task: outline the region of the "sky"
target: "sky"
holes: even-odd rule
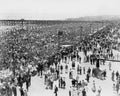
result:
[[[56,20],[70,18],[76,18],[86,16],[93,16],[110,15],[120,15],[120,0],[0,0],[0,19],[18,19],[25,18],[23,19],[41,20]]]

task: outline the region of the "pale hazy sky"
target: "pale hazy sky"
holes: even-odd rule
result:
[[[88,16],[105,15],[120,15],[120,0],[0,0],[0,19],[22,19],[20,18],[29,19],[60,19],[71,18],[84,16]]]

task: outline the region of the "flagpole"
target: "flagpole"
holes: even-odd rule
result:
[[[58,31],[58,45],[57,48],[58,46],[57,51],[59,53],[60,42],[60,38],[59,33]]]
[[[63,31],[58,31],[58,46],[57,51],[59,54],[60,46],[60,36],[64,35],[63,34]]]

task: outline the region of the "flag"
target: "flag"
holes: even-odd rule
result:
[[[59,36],[63,35],[63,31],[59,31],[58,34]]]

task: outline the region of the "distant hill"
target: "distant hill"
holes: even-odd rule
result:
[[[120,20],[120,16],[116,16],[106,15],[104,16],[88,16],[76,18],[69,18],[65,20],[67,20],[70,21],[68,20],[73,21],[115,21]]]

